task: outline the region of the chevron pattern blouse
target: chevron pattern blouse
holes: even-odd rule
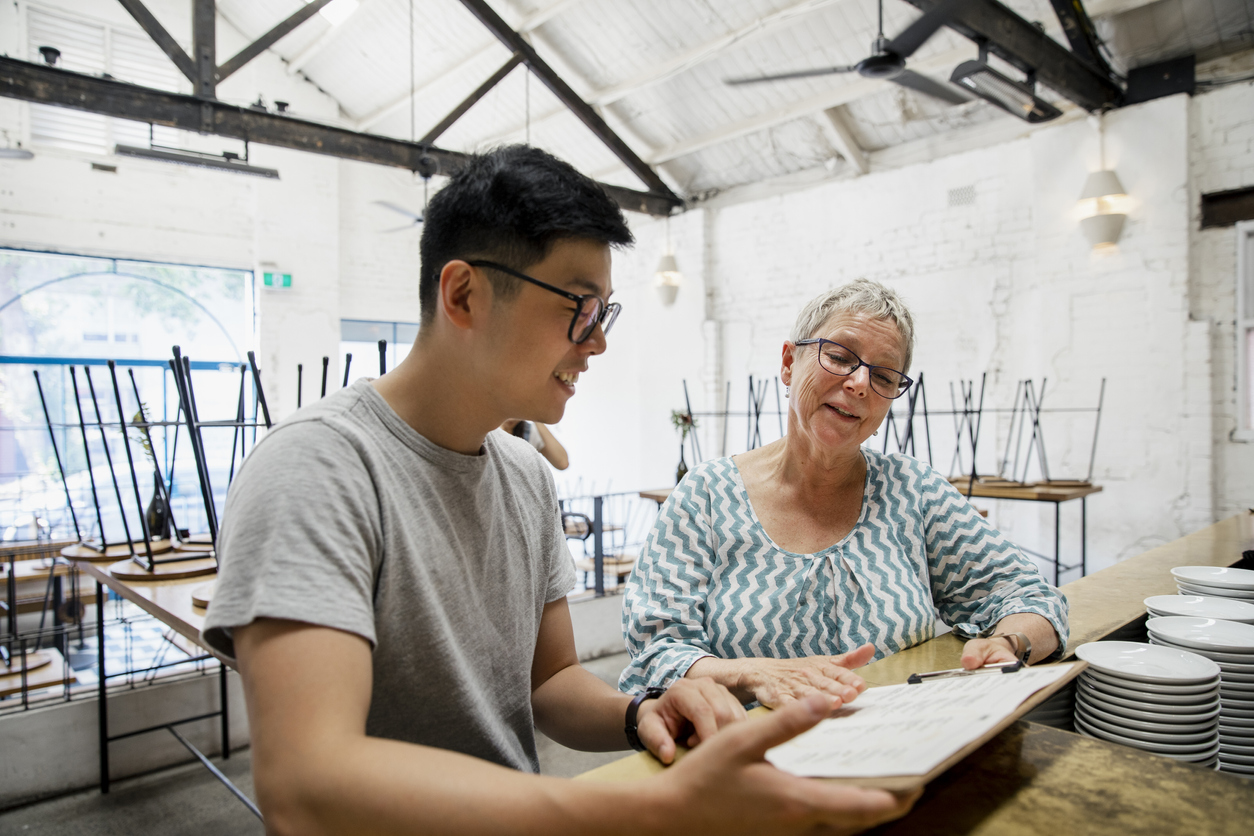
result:
[[[664,504],[627,585],[623,614],[627,645],[634,659],[620,679],[620,689],[631,692],[672,683],[700,658],[795,657],[844,653],[868,642],[876,647],[878,659],[934,637],[937,615],[964,637],[973,635],[1013,613],[1030,612],[1047,618],[1058,633],[1061,651],[1067,640],[1067,602],[1061,592],[1047,584],[1037,568],[982,518],[966,498],[932,468],[904,455],[883,455],[863,447],[868,469],[860,518],[854,528],[836,544],[816,554],[794,554],[773,544],[754,513],[737,467],[729,457],[706,462],[691,471]]]

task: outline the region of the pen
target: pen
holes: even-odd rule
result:
[[[1006,674],[1016,672],[1025,666],[1020,659],[1013,662],[995,663],[989,664],[977,669],[969,670],[962,668],[911,674],[907,680],[907,684],[918,684],[930,680],[995,673],[999,672]]]

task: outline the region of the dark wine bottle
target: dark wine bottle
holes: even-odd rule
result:
[[[146,521],[150,538],[155,539],[166,539],[170,537],[170,513],[161,491],[159,475],[154,471],[154,483],[153,494],[146,511]]]

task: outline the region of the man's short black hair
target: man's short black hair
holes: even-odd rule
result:
[[[544,150],[524,145],[509,145],[474,157],[434,196],[425,212],[420,246],[421,264],[420,287],[421,323],[430,323],[435,313],[441,271],[450,260],[489,259],[522,271],[544,259],[558,240],[574,238],[592,240],[615,246],[628,246],[635,240],[619,207],[597,183]],[[489,278],[498,297],[507,299],[519,291],[521,283],[489,272]]]

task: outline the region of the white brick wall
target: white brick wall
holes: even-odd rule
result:
[[[1238,424],[1235,359],[1236,265],[1237,242],[1234,227],[1200,230],[1200,196],[1204,193],[1254,186],[1254,83],[1231,85],[1193,99],[1189,108],[1190,310],[1192,318],[1210,323],[1210,346],[1212,355],[1211,418],[1213,445],[1213,483],[1216,518],[1222,518],[1254,507],[1254,443],[1236,441],[1231,437]],[[1250,69],[1253,58],[1241,66],[1234,66],[1225,74],[1234,75]]]

